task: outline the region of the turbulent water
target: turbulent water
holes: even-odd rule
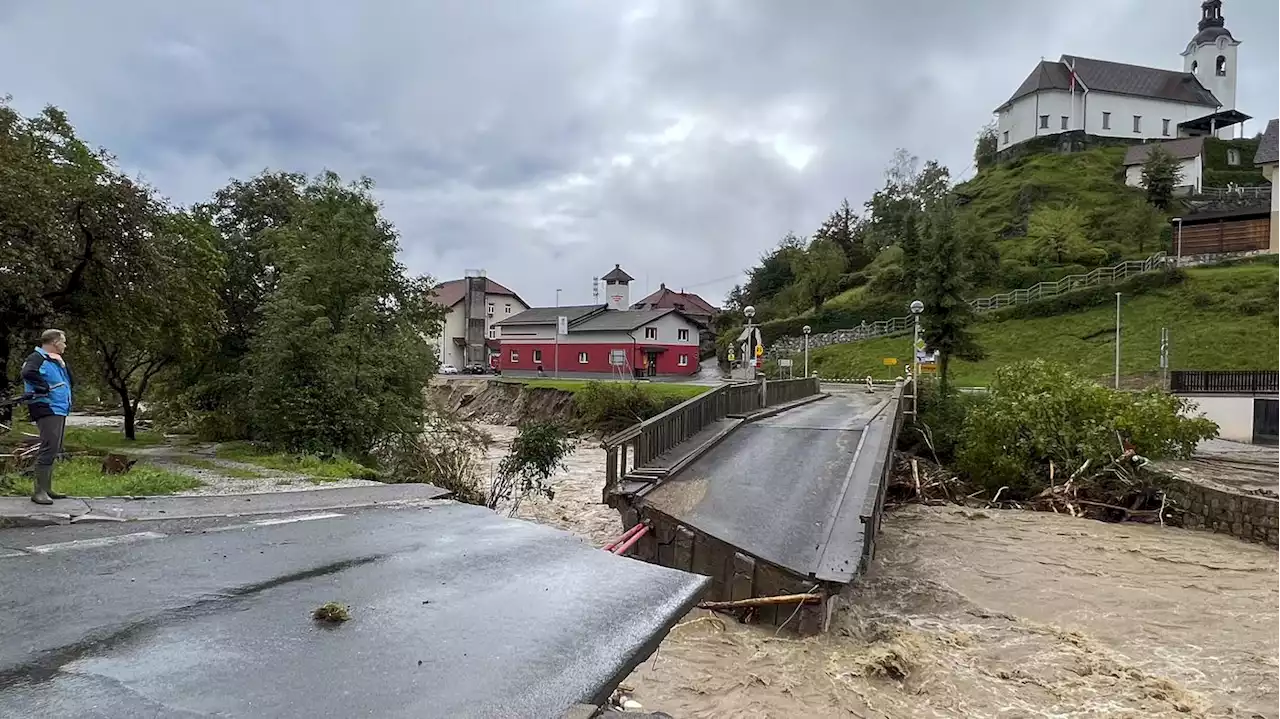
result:
[[[740,717],[814,718],[833,717],[1277,717],[1279,601],[1276,551],[1223,536],[1143,525],[1103,523],[1043,513],[912,506],[887,514],[873,572],[859,582],[829,635],[801,640],[702,611],[691,613],[625,683],[647,710],[663,710],[681,719]],[[527,502],[519,516],[565,528],[599,545],[619,532],[617,514],[600,504],[602,451],[584,442],[557,480],[556,500]],[[510,429],[489,427],[499,437],[510,436]]]

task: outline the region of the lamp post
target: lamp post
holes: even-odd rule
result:
[[[909,306],[914,322],[913,340],[912,349],[912,361],[913,375],[918,381],[919,371],[919,351],[918,346],[920,342],[920,317],[924,308],[924,304],[918,300],[913,300]]]
[[[1114,380],[1114,385],[1115,389],[1119,389],[1120,385],[1121,327],[1121,317],[1120,313],[1122,292],[1115,292],[1116,302],[1115,337]]]
[[[809,377],[809,336],[812,329],[810,325],[805,325],[802,329],[804,340],[804,377]]]
[[[559,342],[560,330],[560,325],[559,318],[557,315],[557,321],[555,333],[554,354],[553,365],[554,377],[558,379]],[[561,288],[555,289],[556,297],[556,308],[560,307],[560,298]]]
[[[1179,217],[1171,218],[1171,221],[1177,223],[1176,238],[1176,246],[1177,264],[1181,265],[1182,251],[1182,228],[1183,218]]]

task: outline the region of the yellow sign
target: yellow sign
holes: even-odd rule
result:
[[[732,362],[736,361],[736,358],[734,353],[733,352],[729,352],[727,357],[727,361]]]
[[[755,350],[755,357],[762,357],[764,353],[764,349],[762,345],[756,345]]]
[[[884,366],[893,366],[898,364],[898,359],[894,357],[887,357],[882,359]]]
[[[921,373],[936,373],[938,370],[938,365],[935,363],[922,363],[920,366]]]

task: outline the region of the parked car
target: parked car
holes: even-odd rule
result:
[[[471,363],[466,365],[463,371],[467,374],[486,374],[489,370],[486,365],[479,363]]]
[[[458,368],[451,364],[445,364],[440,367],[439,372],[445,375],[454,375],[459,374]]]

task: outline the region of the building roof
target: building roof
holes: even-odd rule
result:
[[[719,310],[695,293],[679,292],[669,289],[663,282],[658,290],[631,306],[635,309],[674,309],[681,310],[687,313],[713,315]]]
[[[444,281],[434,288],[434,301],[447,308],[451,308],[463,299],[466,293],[466,278]],[[486,278],[486,294],[511,296],[527,307],[529,305],[513,291],[491,279]]]
[[[1230,41],[1235,41],[1229,30],[1225,29],[1225,21],[1221,13],[1221,0],[1205,0],[1202,4],[1202,18],[1198,24],[1198,31],[1188,45],[1188,51],[1199,45],[1215,43],[1219,37],[1226,36]]]
[[[1124,158],[1123,165],[1127,166],[1144,164],[1155,147],[1159,147],[1176,159],[1182,160],[1197,157],[1203,153],[1204,140],[1203,136],[1198,136],[1168,141],[1147,143],[1130,146],[1127,150]]]
[[[1191,73],[1140,66],[1066,55],[1056,62],[1042,60],[1001,108],[1025,96],[1041,90],[1069,90],[1071,86],[1070,64],[1074,66],[1080,84],[1089,90],[1137,96],[1212,107],[1221,105],[1215,96]]]
[[[559,316],[566,316],[571,324],[595,313],[602,312],[607,309],[607,305],[600,304],[596,305],[586,305],[530,308],[511,317],[493,324],[497,326],[533,325],[544,324],[555,324]]]
[[[1280,120],[1272,119],[1268,123],[1260,141],[1254,159],[1255,165],[1277,163],[1280,159]]]
[[[607,282],[613,282],[626,283],[634,280],[635,279],[621,269],[619,264],[615,264],[615,268],[601,278],[602,279]]]
[[[612,310],[583,319],[580,323],[571,324],[570,333],[598,331],[629,331],[634,330],[669,314],[675,314],[685,317],[682,313],[673,309],[657,309],[653,310]]]

